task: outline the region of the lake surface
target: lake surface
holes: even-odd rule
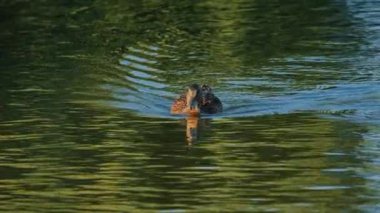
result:
[[[2,0],[0,7],[0,212],[288,212],[380,212],[380,2],[375,0],[346,0],[297,1],[291,0],[179,1],[130,0],[126,1],[52,1]],[[224,105],[224,113],[197,119],[169,115],[170,102],[188,85],[195,82],[210,84]]]

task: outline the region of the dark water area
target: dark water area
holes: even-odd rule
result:
[[[380,212],[380,1],[345,0],[295,1],[291,0],[181,1],[54,1],[0,0],[0,212],[342,212]],[[169,111],[172,100],[193,82],[210,84],[223,103],[224,111],[219,114],[190,118],[170,115]]]

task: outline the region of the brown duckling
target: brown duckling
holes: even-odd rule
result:
[[[201,113],[212,114],[222,112],[223,107],[221,101],[213,94],[212,89],[208,85],[204,85],[200,86],[197,84],[192,84],[187,88],[186,92],[179,97],[179,98],[174,101],[171,107],[171,114],[187,114],[195,116]]]

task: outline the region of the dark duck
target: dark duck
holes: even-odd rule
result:
[[[208,85],[204,85],[200,86],[197,84],[192,84],[187,88],[186,92],[179,97],[179,98],[174,101],[171,107],[171,114],[179,114],[198,115],[201,113],[209,114],[213,114],[217,113],[222,112],[223,108],[220,99],[213,94],[212,89]]]

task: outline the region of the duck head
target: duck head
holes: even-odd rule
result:
[[[187,88],[186,97],[186,111],[191,114],[199,114],[200,110],[199,108],[199,104],[198,100],[200,99],[201,95],[201,88],[196,84],[192,84]]]
[[[202,94],[201,99],[202,105],[206,105],[210,103],[211,103],[211,101],[214,97],[213,91],[212,91],[211,87],[207,86],[209,85],[204,84],[203,86],[202,84],[201,91]]]

